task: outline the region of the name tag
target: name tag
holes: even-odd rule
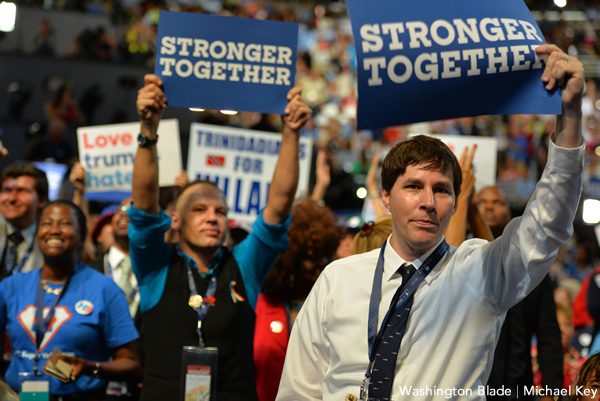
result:
[[[20,401],[49,401],[49,382],[46,380],[24,380],[21,386]]]
[[[218,352],[216,348],[207,348],[184,346],[182,356],[182,369],[184,373],[184,377],[182,377],[182,383],[185,393],[185,399],[214,401],[216,398],[216,388],[217,358]]]

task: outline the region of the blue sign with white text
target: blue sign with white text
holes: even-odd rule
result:
[[[561,114],[560,90],[547,92],[541,79],[544,63],[533,50],[545,41],[542,33],[522,0],[418,0],[347,0],[356,45],[359,95],[357,116],[359,129],[378,128],[417,122],[486,114]]]
[[[221,109],[282,114],[287,104],[286,94],[294,84],[298,34],[298,24],[198,14],[161,11],[158,25],[155,73],[162,79],[169,106],[212,109]]]

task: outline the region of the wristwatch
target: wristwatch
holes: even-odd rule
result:
[[[146,136],[141,133],[139,133],[137,138],[138,144],[140,147],[144,148],[152,146],[156,144],[158,140],[158,136],[157,134],[156,138],[152,139]]]
[[[95,362],[93,371],[92,372],[92,376],[95,377],[99,377],[101,367],[99,362]]]

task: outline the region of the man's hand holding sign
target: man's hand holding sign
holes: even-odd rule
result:
[[[552,91],[559,87],[562,89],[562,112],[557,118],[557,125],[556,130],[559,135],[562,131],[571,132],[578,132],[581,130],[582,116],[582,95],[585,82],[583,64],[576,58],[568,55],[563,52],[555,45],[546,44],[537,48],[536,51],[541,57],[547,57],[546,67],[542,76],[542,80],[547,90]],[[578,137],[558,135],[556,139],[559,146],[573,147],[580,145],[581,139]]]
[[[408,123],[486,114],[515,114],[520,113],[559,114],[560,108],[559,95],[545,90],[539,81],[544,63],[534,50],[544,43],[543,35],[525,5],[520,0],[500,2],[464,0],[449,2],[426,0],[418,2],[378,0],[368,2],[361,0],[348,0],[348,6],[351,17],[357,55],[359,96],[358,107],[358,128],[375,128]]]

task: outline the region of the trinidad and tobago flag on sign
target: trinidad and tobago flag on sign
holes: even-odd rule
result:
[[[223,155],[211,154],[206,156],[206,164],[209,166],[220,167],[224,167],[225,163],[225,156]]]

